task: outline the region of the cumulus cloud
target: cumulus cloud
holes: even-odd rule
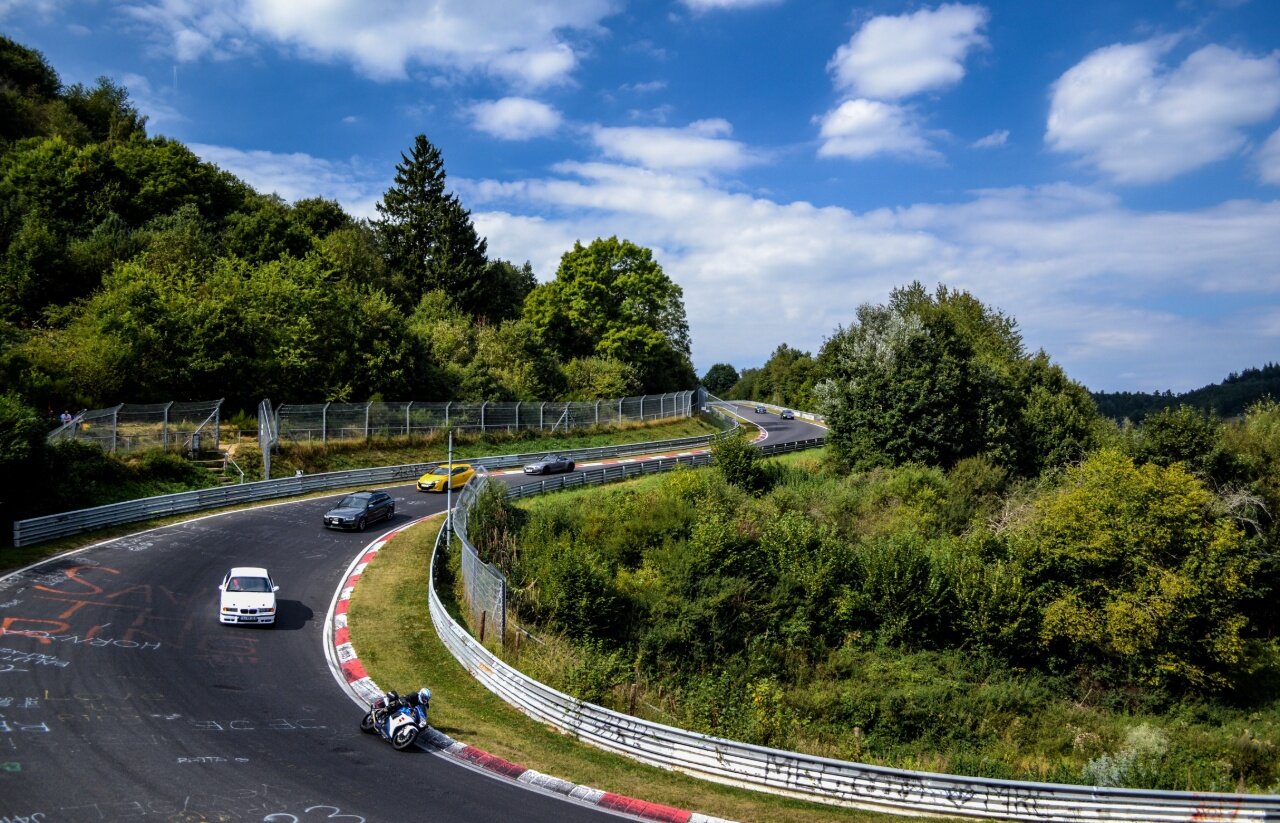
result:
[[[1045,142],[1054,150],[1078,155],[1083,162],[1115,181],[1125,183],[1149,183],[1167,180],[1224,158],[1241,150],[1247,142],[1243,127],[1270,119],[1280,107],[1280,53],[1259,58],[1213,44],[1199,49],[1173,68],[1159,62],[1177,43],[1172,37],[1137,44],[1115,45],[1095,51],[1054,82]]]
[[[1272,185],[1280,185],[1280,129],[1270,136],[1258,153],[1257,160],[1262,181]]]
[[[695,122],[684,128],[644,127],[596,127],[590,132],[594,143],[604,156],[658,170],[681,170],[704,173],[737,169],[760,161],[759,157],[740,142],[728,138],[733,128],[724,119],[709,119]]]
[[[783,203],[723,189],[705,178],[606,163],[566,163],[541,180],[463,182],[462,194],[495,256],[532,261],[542,280],[549,279],[571,242],[616,234],[651,248],[666,271],[684,290],[697,363],[730,362],[739,366],[758,365],[779,341],[814,352],[837,325],[851,323],[860,302],[884,303],[891,289],[914,280],[966,289],[1017,318],[1029,348],[1042,348],[1092,389],[1191,389],[1197,375],[1222,375],[1249,362],[1264,362],[1277,343],[1276,312],[1271,308],[1280,294],[1280,280],[1256,274],[1280,270],[1280,203],[1234,203],[1187,213],[1144,214],[1126,209],[1114,195],[1068,185],[977,192],[967,202],[860,213],[801,202]],[[1113,383],[1118,358],[1131,365],[1123,386]],[[1194,312],[1151,307],[1175,305],[1179,298],[1197,303]]]
[[[964,60],[972,49],[986,45],[986,39],[980,32],[989,18],[986,9],[980,6],[948,4],[933,10],[926,9],[900,16],[880,16],[872,18],[859,29],[848,43],[840,47],[828,65],[838,89],[857,96],[886,100],[897,100],[923,92],[947,88],[959,82],[965,76]]]
[[[499,100],[482,102],[472,106],[469,111],[473,125],[476,129],[504,140],[521,141],[548,136],[556,132],[561,125],[562,117],[556,109],[542,102],[522,97],[508,97]]]
[[[136,21],[149,27],[166,52],[181,61],[226,57],[252,50],[264,41],[317,61],[347,61],[368,77],[385,80],[404,78],[415,64],[450,71],[481,71],[504,78],[518,87],[535,88],[565,81],[577,64],[577,56],[564,38],[566,32],[594,32],[613,9],[612,0],[559,0],[554,4],[529,3],[524,0],[439,0],[428,5],[377,0],[372,4],[355,0],[332,0],[322,3],[298,3],[293,0],[218,0],[209,4],[188,0],[153,0],[125,5],[124,10]]]
[[[820,134],[823,142],[819,150],[819,156],[864,159],[877,155],[896,155],[933,158],[940,157],[930,146],[909,110],[897,105],[872,100],[856,99],[846,101],[822,118]]]

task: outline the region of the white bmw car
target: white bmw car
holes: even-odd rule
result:
[[[219,622],[226,624],[274,624],[277,610],[276,593],[279,589],[264,567],[234,567],[226,574],[218,588],[220,595]]]

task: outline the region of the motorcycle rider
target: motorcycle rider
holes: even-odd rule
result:
[[[426,717],[432,693],[430,689],[424,686],[415,693],[407,694],[403,699],[405,704],[415,711],[422,723],[427,723]]]

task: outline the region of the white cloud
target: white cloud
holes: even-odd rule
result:
[[[1257,160],[1259,166],[1261,181],[1273,185],[1280,185],[1280,130],[1276,130],[1258,151]]]
[[[559,0],[555,3],[530,3],[525,0],[438,0],[428,4],[387,1],[329,0],[322,3],[299,3],[294,0],[224,0],[202,3],[192,0],[153,0],[124,7],[135,20],[150,27],[167,52],[181,61],[226,57],[252,50],[261,41],[289,49],[316,61],[349,61],[364,75],[377,79],[403,79],[415,64],[445,71],[481,71],[502,77],[519,87],[539,87],[565,81],[578,62],[575,54],[563,38],[566,32],[594,32],[613,9],[613,0]]]
[[[836,87],[857,96],[888,100],[896,100],[926,91],[936,90],[955,85],[964,77],[964,60],[971,50],[985,45],[987,41],[980,31],[989,18],[986,9],[980,6],[948,4],[933,10],[926,9],[900,16],[881,16],[870,19],[856,32],[848,43],[840,47],[828,65],[835,78]]]
[[[641,82],[628,84],[624,84],[620,89],[624,91],[638,93],[648,93],[660,91],[666,88],[668,84],[664,81],[651,81],[647,82]]]
[[[654,170],[681,170],[706,173],[722,170],[733,170],[758,162],[760,158],[739,141],[728,139],[732,131],[731,125],[723,119],[711,119],[694,122],[682,129],[657,127],[595,127],[591,132],[594,143],[605,156],[640,165]]]
[[[978,192],[968,202],[859,213],[800,202],[782,203],[724,190],[701,178],[601,163],[566,163],[545,179],[516,181],[466,181],[459,187],[494,255],[532,263],[542,280],[549,279],[571,242],[616,234],[651,248],[666,272],[683,287],[698,367],[718,362],[758,366],[780,341],[814,352],[837,325],[851,323],[861,302],[883,303],[892,289],[914,280],[966,289],[1017,318],[1029,349],[1044,348],[1075,377],[1095,389],[1187,390],[1274,355],[1280,278],[1258,273],[1280,271],[1280,203],[1233,203],[1189,213],[1142,214],[1125,209],[1113,195],[1066,185]],[[1129,365],[1124,385],[1114,384],[1118,360]]]
[[[818,154],[825,157],[837,156],[855,159],[862,159],[881,154],[934,158],[938,157],[925,138],[910,111],[900,106],[873,100],[856,99],[846,101],[822,118],[820,134],[823,141]]]
[[[193,143],[187,145],[197,156],[233,174],[263,194],[275,193],[288,202],[318,196],[339,201],[355,217],[376,217],[375,204],[390,185],[383,168],[375,175],[370,173],[357,162],[341,163],[322,159],[302,153],[284,154],[258,150],[247,151],[221,146]]]
[[[700,12],[725,9],[732,10],[778,4],[784,0],[680,0],[684,5],[695,12]]]
[[[1171,69],[1158,62],[1177,42],[1169,37],[1137,44],[1112,46],[1093,52],[1054,83],[1045,141],[1054,150],[1080,155],[1083,161],[1117,182],[1144,183],[1163,181],[1222,159],[1242,149],[1247,140],[1241,128],[1271,118],[1280,107],[1280,53],[1258,58],[1216,45],[1205,46],[1192,54],[1180,65]]]
[[[973,143],[971,147],[978,148],[996,148],[1006,145],[1010,134],[1009,130],[997,130]]]
[[[498,100],[476,103],[469,110],[474,128],[501,139],[519,141],[548,136],[556,132],[562,121],[561,113],[545,103],[527,98],[509,97]]]
[[[140,75],[127,73],[121,77],[121,83],[127,91],[131,102],[148,120],[147,124],[149,131],[153,133],[166,124],[184,122],[187,118],[178,111],[169,101],[167,93],[154,91],[148,79]]]
[[[58,0],[0,0],[0,22],[19,12],[31,14],[34,18],[42,20],[52,18],[62,3]]]

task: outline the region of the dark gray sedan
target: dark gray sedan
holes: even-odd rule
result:
[[[325,513],[323,520],[325,526],[329,528],[351,529],[362,531],[371,522],[381,519],[391,519],[395,513],[395,501],[388,493],[381,491],[363,491],[349,494],[343,497],[336,506]]]
[[[524,473],[534,475],[564,472],[565,473],[575,471],[575,461],[563,455],[550,455],[543,459],[524,466]]]

